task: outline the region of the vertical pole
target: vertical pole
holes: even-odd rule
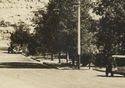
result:
[[[80,16],[81,12],[80,14],[80,4],[81,4],[80,0],[78,2],[78,41],[77,39],[78,43],[78,69],[80,69],[80,64],[81,60],[80,62],[81,54],[81,36],[80,31],[81,27]]]
[[[66,53],[66,63],[68,63],[69,57],[69,53],[67,51]]]

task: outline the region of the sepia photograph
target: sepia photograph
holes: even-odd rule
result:
[[[125,0],[0,0],[0,80],[0,88],[125,88]]]

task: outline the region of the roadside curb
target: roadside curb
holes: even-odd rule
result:
[[[103,72],[105,72],[105,70],[104,69],[100,69],[96,68],[92,70]]]
[[[35,59],[31,56],[24,56],[27,58],[32,61],[37,63],[41,63],[42,64],[40,61]]]

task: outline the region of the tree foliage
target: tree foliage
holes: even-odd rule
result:
[[[118,54],[124,54],[125,50],[125,19],[124,21],[125,17],[125,1],[123,0],[101,0],[98,5],[99,6],[95,8],[95,12],[103,17],[102,18],[100,21],[100,29],[97,36],[98,36],[98,44],[99,46],[103,46],[104,47],[103,52],[105,55]]]
[[[36,40],[39,44],[40,48],[41,48],[42,52],[56,53],[63,52],[67,52],[70,54],[70,58],[76,58],[77,54],[77,28],[78,16],[77,18],[78,12],[78,1],[76,0],[50,0],[47,7],[46,11],[40,10],[38,12],[38,16],[41,18],[34,22],[37,24],[35,29],[36,31]],[[89,48],[91,45],[91,48],[95,47],[95,40],[94,36],[95,34],[93,30],[94,30],[94,26],[96,22],[91,18],[88,12],[90,10],[91,6],[89,0],[81,0],[81,39],[82,53],[89,53],[93,52],[94,48],[93,50]],[[89,51],[87,50],[90,49]]]
[[[17,44],[22,44],[20,45],[24,44],[28,44],[30,41],[30,36],[29,29],[25,23],[21,22],[19,24],[14,27],[15,28],[15,32],[11,34],[11,37],[10,38],[12,43]]]

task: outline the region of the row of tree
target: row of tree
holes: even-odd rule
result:
[[[36,31],[36,38],[39,43],[40,50],[43,52],[51,53],[51,54],[64,52],[69,54],[71,60],[72,58],[73,62],[77,59],[77,17],[78,19],[77,15],[78,1],[74,0],[50,0],[50,1],[46,10],[47,11],[39,10],[37,14],[37,16],[40,16],[37,21],[35,19],[35,21],[37,25],[35,29]],[[95,26],[91,26],[96,23],[95,22],[90,16],[88,12],[90,9],[92,5],[91,6],[90,1],[86,0],[81,0],[81,31],[82,37],[81,35],[82,49],[83,53],[86,54],[93,53],[94,51],[90,49],[90,45],[92,49],[95,45],[94,46],[95,41],[94,37],[94,33],[91,29]]]
[[[124,28],[125,20],[125,1],[123,0],[101,0],[97,1],[93,6],[93,3],[89,0],[81,0],[81,42],[82,58],[81,58],[83,62],[89,61],[85,58],[89,57],[93,57],[93,54],[101,53],[103,57],[107,57],[113,54],[124,54],[125,48],[125,40],[124,42],[125,36],[125,26]],[[45,11],[41,9],[35,12],[35,15],[33,19],[34,24],[36,25],[35,30],[35,34],[30,36],[22,37],[24,40],[19,40],[14,42],[20,42],[26,43],[28,44],[29,54],[41,54],[50,53],[53,58],[53,54],[61,54],[61,52],[65,53],[68,55],[69,53],[69,58],[73,60],[73,64],[76,59],[77,61],[77,11],[78,1],[76,0],[49,0],[48,6],[47,6]],[[90,15],[88,10],[93,9],[93,12],[101,16],[101,20],[94,20]],[[98,62],[106,62],[104,58],[100,61],[101,57]],[[11,38],[12,42],[13,41],[15,40]],[[31,38],[27,40],[25,40],[27,38]],[[15,31],[15,36],[17,36],[16,33]],[[17,38],[19,37],[14,37]]]

